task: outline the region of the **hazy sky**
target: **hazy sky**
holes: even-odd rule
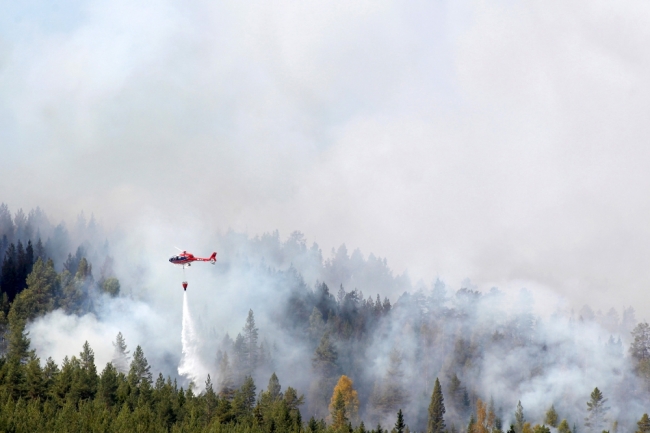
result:
[[[647,319],[650,281],[650,4],[647,0],[418,1],[156,1],[0,1],[0,199],[13,210],[40,206],[58,219],[93,212],[105,225],[126,227],[147,217],[161,218],[172,225],[196,220],[217,230],[232,227],[253,234],[278,229],[283,237],[298,229],[322,247],[327,257],[331,248],[345,242],[348,248],[387,257],[392,268],[429,281],[438,275],[455,287],[467,276],[480,286],[547,288],[567,296],[578,307],[588,300],[594,307],[633,305]]]

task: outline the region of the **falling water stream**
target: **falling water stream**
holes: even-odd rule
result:
[[[178,374],[187,378],[196,385],[200,386],[207,376],[207,372],[201,361],[199,352],[200,344],[193,319],[191,315],[186,290],[183,293],[183,306],[182,329],[181,339],[182,343],[182,354],[180,363],[178,367]]]

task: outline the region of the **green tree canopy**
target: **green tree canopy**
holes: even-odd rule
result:
[[[590,431],[599,433],[606,428],[606,413],[609,408],[605,405],[607,400],[596,386],[590,396],[590,401],[587,402],[587,410],[588,414],[585,420],[585,426],[589,432]]]
[[[444,400],[439,379],[436,378],[430,404],[428,410],[428,418],[427,433],[443,433],[446,426],[444,420],[445,409]]]

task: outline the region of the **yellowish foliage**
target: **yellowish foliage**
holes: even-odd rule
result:
[[[489,433],[488,425],[487,407],[485,403],[480,399],[478,399],[476,405],[476,421],[473,427],[473,433]]]
[[[342,375],[333,390],[333,391],[329,407],[330,413],[333,413],[336,400],[337,392],[341,392],[345,404],[345,408],[348,419],[355,424],[358,418],[359,404],[358,393],[353,387],[353,382],[349,377]]]

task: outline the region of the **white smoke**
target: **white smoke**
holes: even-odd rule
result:
[[[185,377],[195,384],[197,384],[207,376],[207,371],[201,359],[200,352],[200,339],[197,333],[195,324],[190,312],[186,291],[184,291],[183,300],[183,311],[181,339],[182,343],[182,354],[180,363],[178,367],[178,374]]]

